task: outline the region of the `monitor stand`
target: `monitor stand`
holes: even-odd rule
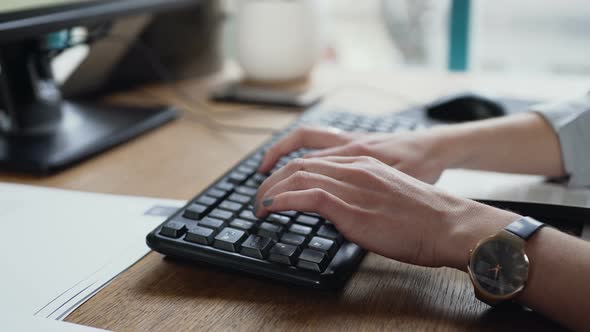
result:
[[[87,102],[63,101],[60,91],[53,79],[50,68],[50,55],[42,50],[38,41],[28,41],[0,46],[0,169],[41,175],[53,173],[129,140],[147,131],[174,119],[177,113],[169,107],[135,107],[117,106]]]

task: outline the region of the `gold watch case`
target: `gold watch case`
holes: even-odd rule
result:
[[[473,284],[476,297],[482,301],[490,305],[494,305],[515,298],[524,288],[528,279],[529,269],[529,260],[525,252],[525,240],[505,230],[501,230],[498,234],[482,239],[470,252],[468,264],[468,273]],[[498,264],[492,268],[488,268],[488,272],[495,272],[496,281],[497,285],[493,285],[494,281],[480,273],[483,265],[484,271],[494,259]],[[513,275],[502,276],[505,284],[500,281],[498,274],[503,269],[508,270],[508,273],[513,273]],[[514,266],[509,266],[512,261]],[[504,267],[499,264],[507,264]],[[510,257],[506,257],[509,253]]]

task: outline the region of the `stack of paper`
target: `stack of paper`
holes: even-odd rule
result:
[[[182,205],[180,201],[95,194],[0,183],[0,226],[3,234],[0,244],[0,261],[3,266],[0,276],[0,315],[17,315],[61,320],[104,286],[116,276],[149,252],[145,242],[146,234],[164,220],[166,215]]]

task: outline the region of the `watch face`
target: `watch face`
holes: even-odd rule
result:
[[[528,276],[528,260],[522,249],[516,246],[511,242],[506,240],[495,238],[481,244],[472,255],[470,262],[470,269],[473,277],[480,288],[495,296],[508,296],[522,289]]]

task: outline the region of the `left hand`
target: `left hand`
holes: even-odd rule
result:
[[[281,156],[303,147],[307,148],[320,149],[303,157],[306,158],[332,156],[369,156],[377,159],[384,163],[421,180],[430,183],[436,182],[445,169],[453,166],[461,156],[461,149],[452,148],[454,145],[449,141],[455,137],[453,131],[443,127],[413,132],[393,133],[368,133],[346,132],[331,128],[301,127],[285,137],[267,151],[259,169],[260,173],[266,173],[272,168]]]

